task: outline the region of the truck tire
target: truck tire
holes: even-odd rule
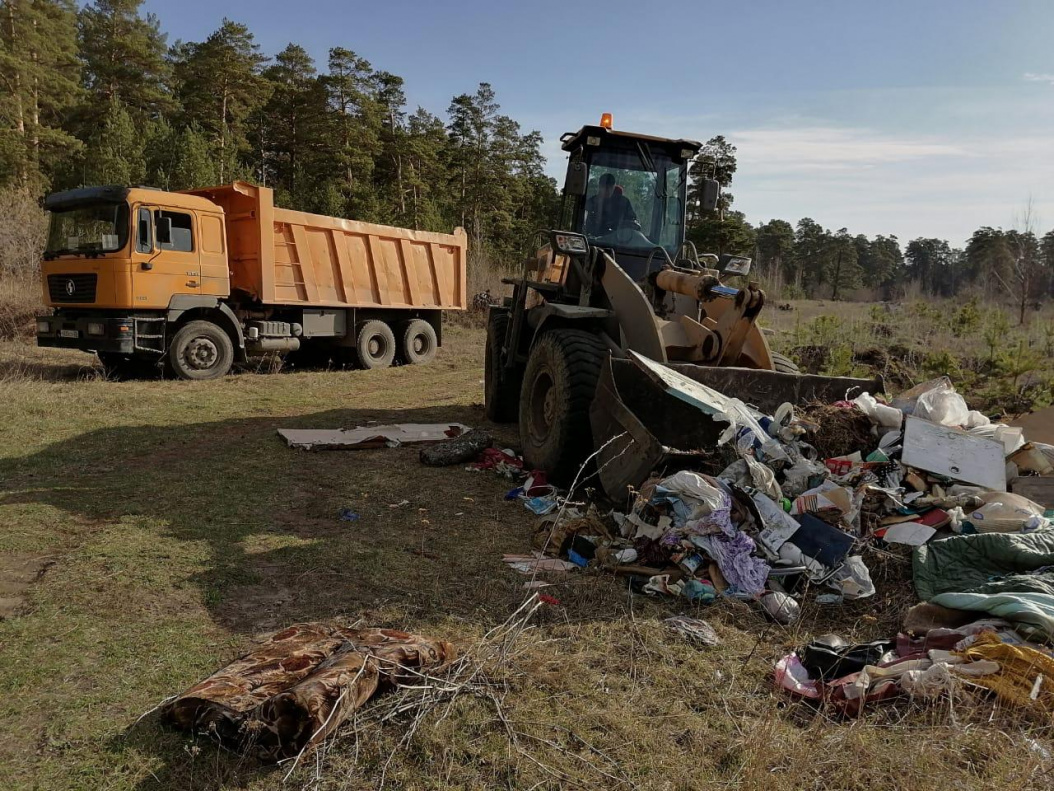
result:
[[[491,309],[488,318],[485,352],[485,376],[484,380],[485,410],[488,419],[496,423],[509,423],[516,422],[519,410],[519,401],[524,369],[520,365],[510,369],[502,369],[501,349],[505,340],[510,319],[508,312]]]
[[[789,358],[777,352],[771,352],[771,357],[773,365],[773,370],[777,372],[793,374],[799,374],[801,369]]]
[[[407,364],[423,364],[432,361],[436,355],[438,343],[434,328],[428,322],[421,319],[414,319],[405,324],[402,331],[402,341],[401,346],[402,356]]]
[[[358,328],[356,340],[356,354],[359,365],[365,369],[388,368],[394,360],[396,349],[395,337],[390,327],[385,322],[378,320],[371,320],[362,323]]]
[[[187,380],[208,380],[220,378],[230,372],[234,359],[234,350],[232,341],[224,330],[212,322],[205,320],[194,320],[181,327],[174,335],[168,347],[168,353],[166,357],[166,367],[170,375]]]
[[[520,437],[528,469],[545,469],[551,481],[560,485],[569,485],[583,462],[594,451],[589,413],[603,361],[608,352],[607,346],[593,333],[576,329],[558,329],[543,334],[532,349],[525,369],[519,407]]]
[[[158,374],[157,360],[110,352],[98,352],[98,356],[106,378],[117,381],[124,381],[149,378]]]

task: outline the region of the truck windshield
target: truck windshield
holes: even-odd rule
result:
[[[641,144],[638,149],[601,150],[591,158],[588,183],[580,227],[591,241],[600,245],[630,251],[647,251],[659,245],[675,255],[683,240],[684,198],[687,165],[673,161],[663,152]]]
[[[66,254],[98,254],[115,252],[125,247],[129,234],[129,210],[126,203],[101,203],[92,205],[51,212],[48,237],[44,254],[45,260]]]

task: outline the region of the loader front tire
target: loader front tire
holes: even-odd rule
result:
[[[782,373],[799,374],[801,369],[789,358],[776,352],[771,352],[771,357],[774,371]]]
[[[569,486],[581,465],[594,449],[589,415],[603,361],[608,352],[607,347],[598,336],[587,331],[572,329],[560,329],[545,333],[535,344],[530,354],[524,375],[520,398],[519,413],[520,435],[527,468],[545,470],[553,483]]]
[[[488,320],[485,351],[484,392],[486,417],[494,423],[511,423],[517,420],[523,369],[519,365],[511,369],[504,369],[501,351],[506,338],[510,317],[506,311],[491,310]]]

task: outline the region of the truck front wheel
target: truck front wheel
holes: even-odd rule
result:
[[[209,321],[203,320],[196,320],[188,323],[177,331],[169,344],[166,365],[169,373],[178,378],[188,380],[208,380],[222,377],[230,371],[234,358],[233,342],[223,329]]]
[[[519,424],[523,453],[529,469],[536,468],[547,471],[551,481],[563,485],[570,485],[579,467],[593,450],[589,410],[594,397],[602,363],[608,351],[607,347],[595,333],[575,329],[561,329],[546,333],[538,340],[530,353],[523,379],[519,408]]]

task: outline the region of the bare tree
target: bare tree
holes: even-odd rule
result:
[[[1006,233],[1006,239],[1012,261],[1007,280],[1003,285],[1012,296],[1019,311],[1019,324],[1025,325],[1028,305],[1036,300],[1043,281],[1043,264],[1040,245],[1035,232],[1036,222],[1033,199],[1030,195],[1027,201],[1025,207],[1014,223],[1015,229]]]

